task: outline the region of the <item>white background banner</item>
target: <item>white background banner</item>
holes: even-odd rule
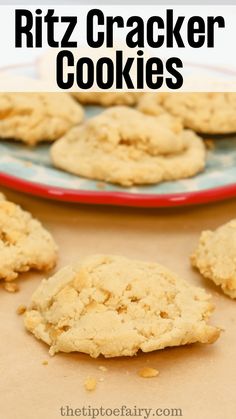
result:
[[[78,48],[73,50],[74,62],[68,67],[67,59],[63,60],[62,73],[61,78],[66,81],[69,73],[74,77],[73,86],[67,87],[77,91],[82,88],[77,78],[82,79],[81,73],[83,69],[86,78],[87,65],[78,67],[82,70],[78,74],[77,61],[81,58],[90,57],[93,62],[94,82],[91,86],[87,86],[86,90],[99,90],[103,88],[97,81],[96,72],[104,72],[104,81],[107,77],[107,71],[106,64],[97,68],[97,61],[105,57],[113,61],[114,82],[111,86],[107,84],[106,89],[116,90],[129,88],[124,79],[122,85],[117,86],[115,80],[117,73],[117,61],[116,50],[122,51],[124,64],[128,58],[133,58],[130,74],[133,84],[132,89],[137,90],[137,59],[142,57],[144,76],[143,90],[153,89],[146,82],[145,76],[151,67],[146,68],[146,63],[149,58],[155,57],[162,61],[163,69],[157,77],[163,77],[163,84],[154,89],[165,91],[170,89],[166,80],[171,77],[175,81],[173,74],[169,74],[165,66],[168,59],[176,57],[182,61],[184,67],[177,69],[183,78],[183,84],[174,90],[197,91],[236,91],[236,57],[234,43],[236,36],[236,6],[210,5],[201,6],[159,5],[127,5],[93,6],[77,5],[59,6],[51,5],[43,6],[15,5],[15,6],[0,6],[0,70],[1,74],[0,83],[0,91],[38,91],[42,90],[55,91],[59,90],[57,74],[57,56],[60,48],[49,48],[47,36],[48,26],[45,17],[50,9],[54,10],[53,16],[59,18],[54,27],[54,39],[61,41],[69,23],[61,23],[61,16],[72,16],[77,17],[77,22],[70,39],[78,43]],[[33,47],[26,48],[26,36],[22,34],[22,48],[15,48],[15,15],[16,9],[25,9],[31,12],[33,17],[32,30]],[[104,23],[98,25],[96,15],[92,22],[95,40],[99,33],[104,34],[104,44],[99,48],[92,48],[88,46],[86,37],[88,12],[94,8],[99,9],[104,17]],[[132,26],[127,27],[127,20],[133,16],[142,17],[144,25],[137,29],[136,37],[144,38],[144,47],[129,48],[126,44],[126,38],[129,32],[137,28],[137,22]],[[179,33],[185,47],[179,47],[173,35],[173,47],[167,47],[167,38],[171,36],[173,27],[166,21],[167,11],[173,9],[173,26],[177,21],[179,17],[184,17]],[[164,41],[162,47],[154,48],[150,46],[147,38],[151,36],[147,21],[153,17],[163,18],[164,27],[153,26],[153,39],[157,40],[158,36],[164,36]],[[225,23],[224,29],[214,24],[214,48],[207,47],[207,28],[210,32],[208,17],[222,16]],[[113,17],[120,16],[124,23],[124,27],[120,28],[114,23],[112,32],[114,39],[113,49],[106,45],[110,38],[106,36],[108,16]],[[191,34],[196,29],[194,37],[195,42],[201,36],[205,36],[204,46],[197,48],[190,47],[188,40],[188,27]],[[42,31],[42,47],[36,47],[36,35],[41,25]],[[191,17],[201,17],[204,24],[204,29],[200,28],[197,22],[191,26]],[[43,83],[28,81],[25,76],[34,78],[43,77]],[[22,22],[26,25],[26,18],[22,17]],[[143,56],[139,57],[138,53],[141,49]],[[42,10],[37,16],[36,9]],[[38,20],[36,26],[36,15]]]

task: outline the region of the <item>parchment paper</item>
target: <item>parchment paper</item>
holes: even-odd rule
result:
[[[173,409],[181,409],[183,419],[234,419],[236,414],[236,398],[235,394],[236,380],[235,350],[236,346],[236,303],[225,296],[213,285],[191,269],[188,257],[194,248],[201,230],[216,227],[232,218],[236,217],[236,200],[205,206],[172,209],[152,210],[74,205],[45,201],[4,190],[9,198],[33,213],[53,234],[60,247],[60,257],[58,268],[92,253],[112,253],[162,263],[194,284],[203,286],[213,294],[216,310],[211,322],[225,329],[220,338],[214,345],[193,345],[138,355],[133,358],[105,359],[94,359],[82,354],[59,354],[53,357],[48,356],[48,347],[36,339],[24,330],[22,317],[15,313],[19,304],[27,304],[33,291],[45,274],[31,273],[21,276],[18,281],[20,292],[13,294],[7,293],[1,286],[0,365],[0,419],[55,419],[62,418],[60,408],[68,406],[74,409],[83,407],[114,409],[122,406],[153,409],[150,418],[156,409],[166,409],[165,414]],[[145,379],[138,376],[138,370],[146,366],[156,368],[161,372],[157,378]],[[84,389],[83,382],[89,375],[98,379],[97,390],[89,393]],[[101,371],[98,366],[106,366],[107,372]],[[118,417],[107,411],[106,417]],[[90,417],[85,410],[81,417]],[[48,365],[43,365],[44,360],[48,360]]]

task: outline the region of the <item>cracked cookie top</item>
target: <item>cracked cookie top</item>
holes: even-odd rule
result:
[[[51,269],[55,265],[57,258],[57,247],[50,233],[42,226],[40,222],[33,218],[31,214],[21,209],[21,207],[11,202],[4,200],[0,200],[0,279],[7,281],[11,281],[18,277],[18,273],[29,271],[30,269],[45,270]]]
[[[203,141],[194,132],[183,129],[181,123],[173,117],[164,114],[159,117],[151,117],[126,107],[112,108],[93,118],[81,126],[73,129],[66,135],[56,142],[51,148],[51,155],[52,161],[55,166],[72,173],[93,179],[101,180],[128,186],[139,184],[150,184],[168,180],[173,180],[193,176],[205,167],[205,149]]]
[[[236,298],[236,224],[236,220],[231,220],[231,221],[219,227],[215,231],[207,230],[202,232],[196,249],[191,258],[192,265],[197,268],[204,277],[211,279],[214,283],[222,288],[223,292],[232,298]]]
[[[132,260],[120,256],[106,255],[94,255],[77,264],[63,268],[48,280],[44,280],[32,296],[30,306],[25,315],[25,325],[27,329],[50,346],[50,354],[54,354],[59,351],[68,352],[77,351],[89,354],[93,357],[97,357],[101,354],[106,357],[125,356],[134,356],[140,349],[145,352],[164,348],[168,346],[176,346],[194,342],[213,343],[218,337],[220,332],[217,328],[206,324],[213,308],[210,298],[204,290],[192,286],[159,264]]]
[[[149,93],[145,94],[141,97],[138,105],[138,109],[143,112],[152,115],[158,115],[164,112],[168,112],[175,116],[180,117],[185,127],[200,133],[211,134],[227,134],[236,132],[236,93],[218,93],[214,92],[204,93],[200,92],[192,93],[178,92],[180,93]]]
[[[67,94],[63,93],[0,93],[0,137],[3,139],[14,139],[24,142],[30,146],[42,141],[53,141],[65,134],[68,130],[82,121],[84,115],[82,107]]]

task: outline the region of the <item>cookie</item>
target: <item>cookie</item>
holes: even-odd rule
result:
[[[59,351],[66,352],[78,351],[86,353],[93,357],[97,357],[101,354],[106,357],[127,356],[135,355],[141,349],[144,353],[171,346],[177,346],[195,342],[212,343],[219,337],[220,332],[218,328],[208,325],[208,319],[214,307],[205,291],[189,284],[159,264],[132,260],[120,256],[104,255],[94,255],[75,265],[66,267],[47,280],[43,280],[33,295],[31,301],[30,306],[24,317],[26,329],[49,345],[51,356]]]
[[[168,93],[164,93],[160,92],[161,93],[144,93],[141,98],[140,96],[138,103],[137,104],[137,109],[145,114],[154,116],[158,116],[162,114],[167,112],[165,109],[164,105],[164,101]]]
[[[71,94],[81,103],[85,105],[99,105],[105,107],[113,106],[118,105],[123,105],[132,106],[136,105],[138,101],[142,94],[137,92],[128,92],[74,92]]]
[[[75,128],[53,145],[51,149],[51,156],[53,164],[60,169],[85,177],[119,184],[125,186],[156,183],[167,180],[174,180],[193,176],[205,168],[205,148],[202,140],[191,131],[182,130],[176,120],[170,119],[164,115],[159,118],[149,118],[145,121],[140,113],[127,108],[117,109],[117,111],[109,110],[80,127]],[[124,123],[123,117],[118,119],[116,115],[122,115],[128,113]],[[115,117],[110,116],[114,112]]]
[[[199,242],[196,250],[191,257],[192,266],[197,268],[204,277],[213,281],[217,285],[221,287],[224,293],[228,295],[232,298],[236,298],[236,220],[233,220],[213,231],[202,231]]]
[[[63,93],[42,93],[0,93],[0,138],[5,139],[13,139],[22,141],[29,145],[34,145],[39,142],[44,141],[53,141],[65,134],[68,130],[82,121],[84,113],[82,107],[67,94]]]
[[[124,106],[110,108],[87,122],[86,127],[89,136],[93,137],[105,151],[112,151],[113,148],[121,144],[125,145],[148,152],[152,155],[178,153],[186,148],[186,142],[182,135],[183,127],[181,121],[167,114],[163,114],[159,117],[154,117],[145,115],[138,111]]]
[[[184,93],[162,93],[158,94],[148,93],[141,97],[138,105],[138,109],[145,113],[152,115],[158,115],[164,111],[181,118],[185,127],[200,133],[211,134],[228,134],[236,132],[236,93],[204,93],[200,92],[196,93]]]
[[[55,265],[57,257],[57,247],[51,235],[42,226],[40,222],[36,220],[27,212],[23,210],[12,202],[1,200],[0,203],[0,279],[7,281],[11,281],[18,277],[18,273],[29,271],[30,269],[45,270],[51,269]]]

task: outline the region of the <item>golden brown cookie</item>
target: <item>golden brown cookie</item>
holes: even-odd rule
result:
[[[129,186],[137,184],[150,184],[168,180],[174,180],[193,176],[205,167],[205,148],[202,140],[191,131],[183,130],[179,121],[167,115],[162,115],[158,118],[143,115],[138,111],[122,107],[110,109],[90,120],[82,126],[72,130],[51,147],[52,162],[55,166],[66,171],[89,178],[120,184],[124,186]]]
[[[47,280],[43,280],[33,295],[29,308],[25,315],[25,325],[27,329],[50,346],[50,354],[52,355],[59,351],[66,352],[78,351],[86,353],[93,357],[97,357],[101,354],[106,357],[125,356],[133,356],[140,350],[147,352],[171,346],[177,346],[195,342],[213,343],[219,336],[221,330],[207,323],[213,308],[210,298],[205,291],[189,284],[159,264],[132,260],[120,256],[104,255],[94,255],[74,265],[66,267]]]
[[[96,139],[101,147],[108,151],[121,144],[129,146],[139,150],[148,151],[151,155],[168,154],[173,154],[183,151],[186,147],[186,143],[184,137],[182,136],[183,128],[182,124],[180,120],[168,114],[163,114],[159,117],[154,117],[145,115],[138,111],[124,106],[112,107],[89,120],[86,125],[86,130],[89,136]]]
[[[39,142],[44,141],[53,141],[65,134],[68,130],[82,121],[84,115],[82,107],[67,94],[63,93],[42,93],[0,93],[0,138],[5,139],[14,139],[24,142],[29,145],[34,145]]]
[[[202,92],[190,93],[180,92],[178,93],[149,93],[145,94],[141,97],[138,105],[138,109],[143,112],[152,115],[158,115],[164,112],[168,112],[175,116],[180,117],[185,127],[200,133],[211,134],[227,134],[236,132],[236,93],[200,93]]]
[[[55,266],[57,256],[57,247],[52,237],[48,231],[42,227],[41,223],[32,217],[31,214],[23,210],[17,205],[11,202],[2,199],[0,202],[0,279],[7,281],[11,281],[18,277],[19,273],[28,271],[31,269],[44,270],[48,270]]]
[[[74,92],[71,94],[81,103],[85,105],[100,105],[106,107],[118,105],[123,105],[132,106],[136,105],[138,101],[142,94],[137,92],[128,92]]]
[[[192,265],[197,268],[204,277],[209,279],[222,288],[223,292],[232,298],[236,298],[236,220],[231,220],[231,221],[218,228],[214,231],[202,231],[197,248],[191,257]]]

